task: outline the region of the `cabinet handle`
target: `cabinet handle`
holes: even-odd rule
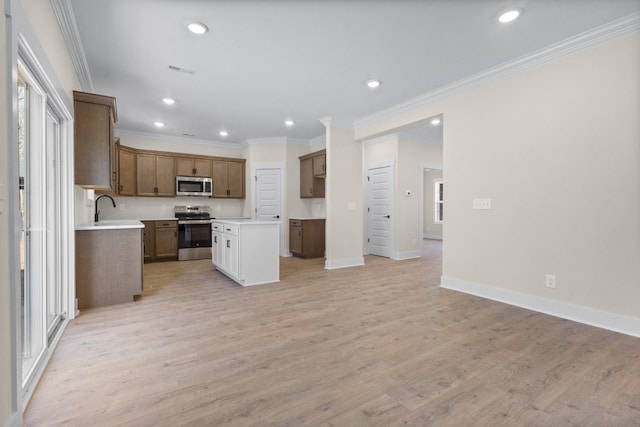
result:
[[[309,194],[313,194],[313,188],[310,188],[309,193]]]
[[[226,193],[227,191],[227,196],[231,195],[230,194],[230,190],[228,188],[227,190]]]
[[[154,187],[154,193],[158,193],[158,187]]]
[[[299,229],[298,232],[298,236],[301,237],[301,229]]]
[[[192,174],[195,175],[196,175],[196,170],[197,172],[196,168],[193,168],[192,170]]]
[[[123,184],[119,185],[119,191],[122,192],[123,190],[123,185],[121,185]]]
[[[226,247],[229,248],[230,248],[230,240],[227,240],[226,243]]]
[[[214,243],[218,244],[216,243],[218,243],[217,240],[217,236],[214,236]]]

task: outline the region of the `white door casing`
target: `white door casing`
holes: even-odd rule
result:
[[[377,167],[369,167],[367,177],[367,248],[369,254],[387,257],[392,257],[393,253],[393,219],[392,215],[393,209],[393,168],[391,164]]]

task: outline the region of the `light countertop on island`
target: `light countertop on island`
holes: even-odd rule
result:
[[[227,219],[220,218],[212,220],[212,222],[227,224],[241,225],[259,225],[280,224],[280,221],[269,221],[257,220],[249,218],[231,218]]]
[[[75,228],[76,231],[89,231],[106,230],[129,229],[141,229],[145,226],[138,220],[103,220],[105,221],[93,222],[89,222],[77,225]]]
[[[324,220],[327,218],[323,217],[302,217],[292,216],[288,218],[290,219],[297,220]]]

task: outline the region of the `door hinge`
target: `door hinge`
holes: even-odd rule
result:
[[[256,183],[258,179],[258,177],[257,176],[254,176]]]
[[[367,181],[370,181],[370,177],[368,175],[367,177]]]

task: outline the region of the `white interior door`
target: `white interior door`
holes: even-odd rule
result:
[[[392,256],[392,219],[393,174],[393,170],[392,166],[383,166],[368,169],[368,183],[367,190],[368,212],[367,228],[368,232],[367,240],[368,244],[368,253],[374,255],[388,257]]]
[[[264,221],[279,221],[281,218],[281,169],[256,169],[256,194],[257,198],[256,207],[256,219]]]
[[[277,221],[281,222],[280,231],[280,239],[279,246],[281,255],[284,255],[284,240],[285,232],[282,220],[282,180],[283,168],[257,168],[255,175],[255,180],[256,186],[255,191],[256,199],[255,216],[257,220],[266,221]]]

